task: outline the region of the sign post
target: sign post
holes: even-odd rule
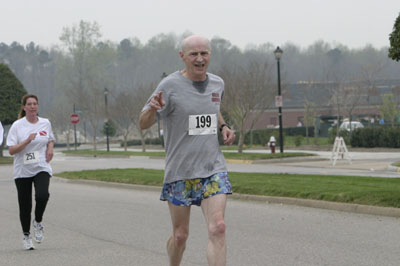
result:
[[[74,107],[74,112],[75,113],[71,114],[70,118],[70,122],[74,125],[74,145],[76,151],[77,149],[77,145],[76,128],[76,124],[79,123],[80,119],[78,114],[76,113],[75,112],[75,104]]]

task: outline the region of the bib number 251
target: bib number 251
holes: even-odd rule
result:
[[[33,152],[29,152],[24,154],[24,164],[30,164],[39,162],[39,152],[37,151]]]

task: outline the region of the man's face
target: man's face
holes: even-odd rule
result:
[[[201,40],[194,40],[189,42],[186,46],[184,50],[180,52],[181,58],[185,62],[186,66],[186,71],[187,75],[191,80],[196,81],[202,81],[206,79],[206,73],[208,66],[210,58],[210,50],[207,42]]]

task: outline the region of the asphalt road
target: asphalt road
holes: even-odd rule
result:
[[[166,203],[158,201],[160,191],[146,191],[134,189],[130,186],[119,187],[79,184],[56,178],[52,179],[50,188],[51,198],[44,218],[46,239],[32,251],[22,251],[22,236],[18,217],[16,191],[11,175],[12,171],[11,166],[2,165],[0,169],[0,253],[0,266],[33,265],[87,266],[116,265],[120,266],[131,265],[145,266],[168,265],[165,247],[165,242],[170,233],[170,220]],[[359,214],[271,203],[233,200],[229,199],[226,216],[227,228],[228,266],[285,266],[289,265],[304,266],[325,265],[356,266],[396,266],[400,265],[400,230],[398,218]],[[162,160],[135,157],[130,159],[105,159],[65,157],[57,153],[52,165],[55,172],[79,169],[124,167],[163,168]],[[207,265],[205,254],[207,235],[205,224],[199,208],[193,208],[192,213],[190,235],[182,266]],[[261,166],[271,169],[286,168],[289,166],[269,165],[243,165],[229,164],[230,171],[236,166],[242,171],[249,168],[262,170]],[[352,170],[361,174],[368,170]]]

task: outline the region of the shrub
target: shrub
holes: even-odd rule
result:
[[[297,135],[295,138],[295,146],[298,147],[302,144],[303,140],[304,137],[301,135]]]

